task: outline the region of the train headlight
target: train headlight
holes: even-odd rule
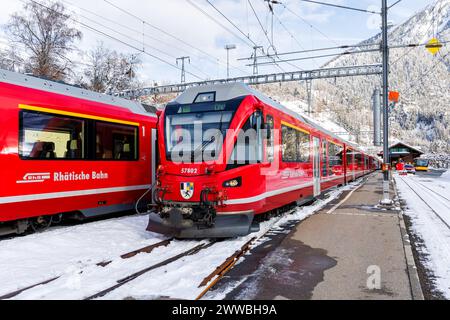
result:
[[[228,188],[233,188],[242,186],[242,179],[243,178],[240,177],[236,178],[226,181],[223,183],[223,187]]]

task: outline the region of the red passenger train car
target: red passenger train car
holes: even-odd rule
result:
[[[0,160],[1,172],[0,197],[0,234],[21,233],[30,227],[36,229],[48,226],[52,221],[59,220],[64,213],[83,217],[91,217],[135,208],[136,201],[152,186],[155,161],[156,115],[139,103],[96,93],[70,86],[16,73],[0,70]]]
[[[318,125],[241,83],[192,87],[166,106],[161,114],[158,126],[160,163],[157,173],[157,187],[154,193],[154,199],[158,205],[156,213],[151,214],[147,230],[183,238],[212,237],[231,237],[245,235],[257,230],[259,226],[254,219],[256,215],[278,210],[285,207],[310,201],[332,187],[345,184],[376,169],[378,160],[365,154],[354,145],[345,141]]]

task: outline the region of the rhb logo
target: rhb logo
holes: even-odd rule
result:
[[[41,183],[45,181],[46,180],[50,180],[50,173],[28,173],[24,175],[22,180],[15,181],[19,184],[28,183]]]
[[[183,182],[185,183],[181,183],[180,190],[181,195],[184,199],[188,200],[191,199],[194,193],[194,183],[190,182]]]

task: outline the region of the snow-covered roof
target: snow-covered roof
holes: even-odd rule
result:
[[[69,85],[48,80],[43,79],[36,77],[0,69],[0,82],[6,83],[49,92],[82,99],[102,103],[124,108],[134,113],[150,117],[156,117],[155,113],[149,113],[141,103],[109,95],[99,93]]]
[[[406,143],[399,141],[394,143],[389,146],[389,149],[393,148],[401,144],[402,145],[403,145],[421,154],[423,154],[425,153],[418,148],[419,147],[412,146]]]
[[[319,125],[313,121],[290,109],[284,106],[244,83],[237,82],[235,83],[218,84],[199,86],[189,88],[175,99],[173,102],[181,104],[189,104],[194,103],[195,100],[200,93],[206,93],[215,92],[216,96],[216,101],[226,101],[243,96],[252,95],[263,102],[309,125],[314,128],[319,130],[336,139],[343,141],[348,145],[356,149],[359,147],[355,144],[345,140]]]

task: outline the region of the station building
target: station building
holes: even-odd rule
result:
[[[401,158],[405,163],[413,163],[415,158],[419,158],[424,153],[416,147],[411,146],[403,142],[396,142],[389,147],[391,165],[395,165]],[[383,158],[383,150],[377,155]]]

